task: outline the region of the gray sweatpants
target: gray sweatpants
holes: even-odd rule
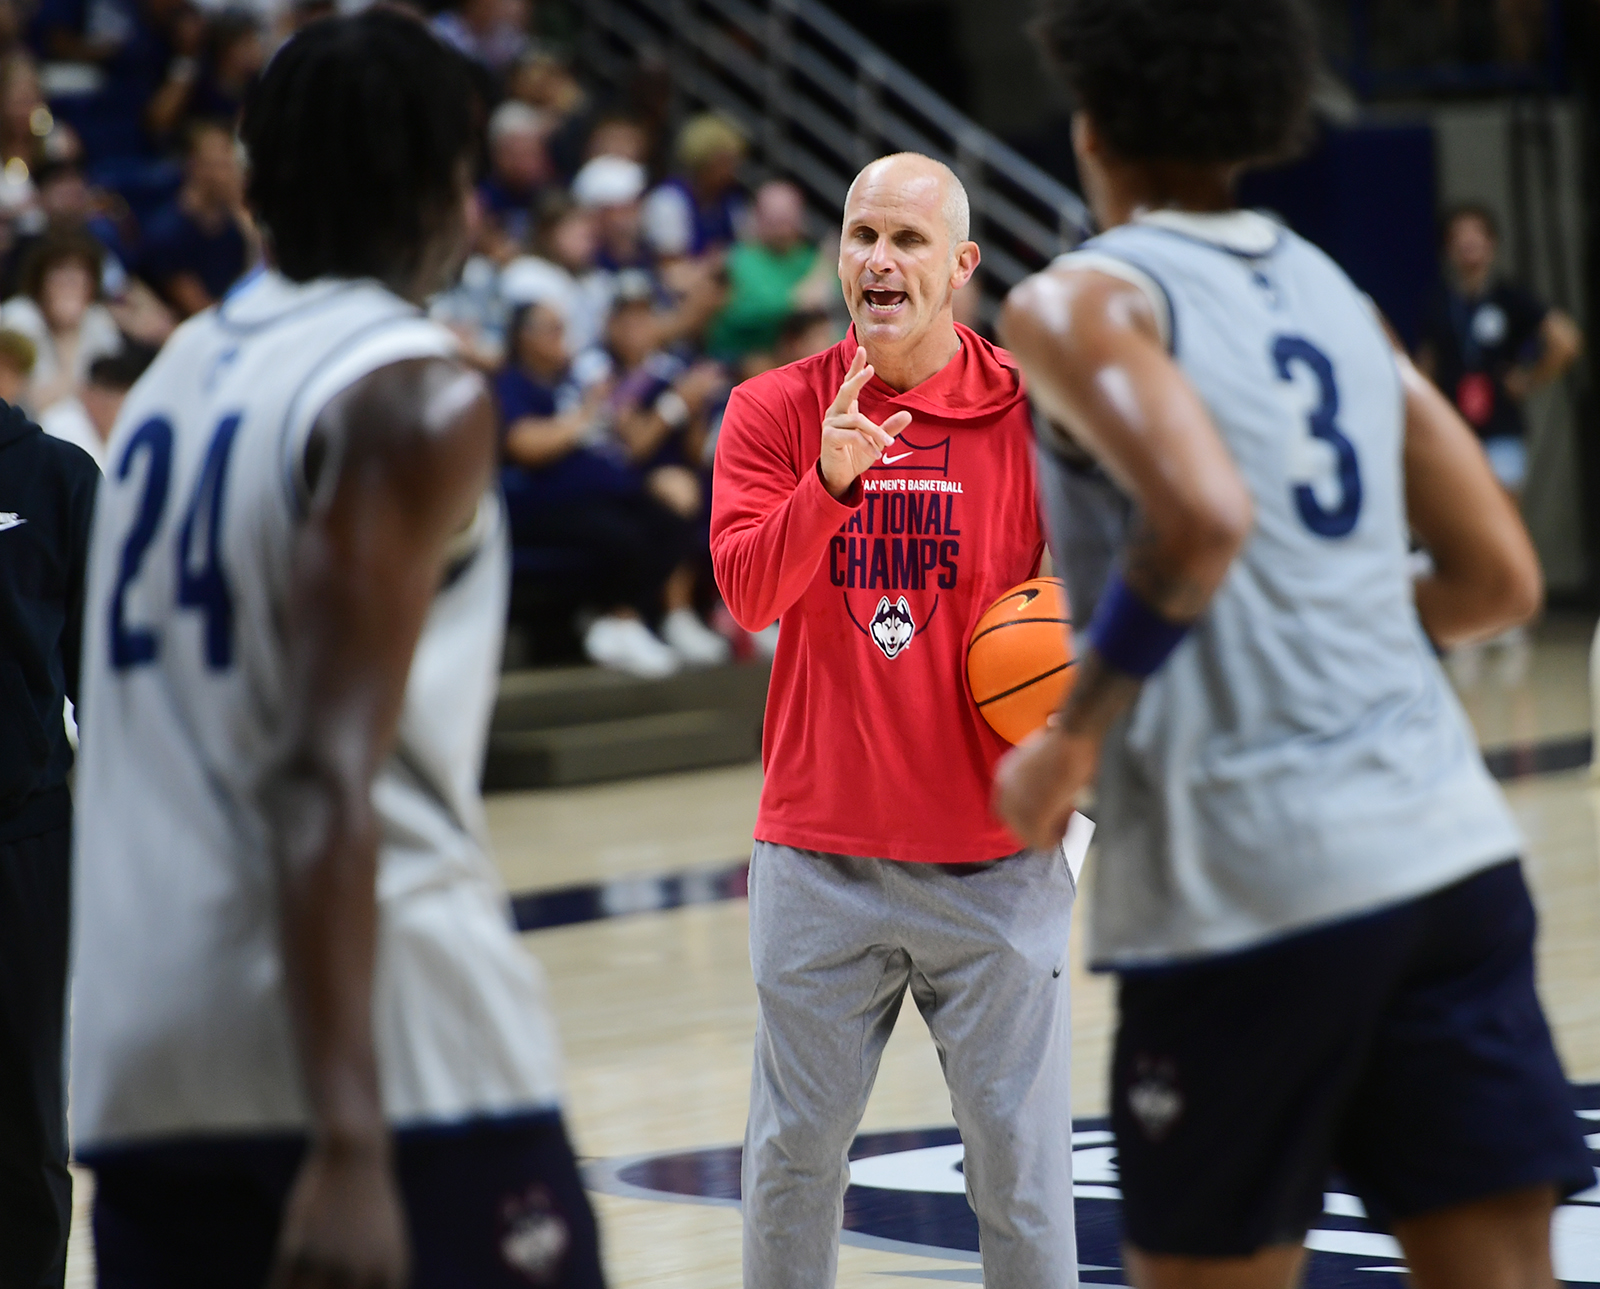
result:
[[[756,842],[750,872],[751,955],[759,1006],[751,1102],[742,1160],[745,1289],[830,1289],[834,1286],[850,1145],[863,1114],[886,1043],[908,987],[935,1040],[964,1145],[968,1200],[978,1219],[985,1284],[991,1289],[1069,1289],[1078,1283],[1072,1199],[1069,996],[1065,967],[1074,885],[1063,855],[1027,853],[984,866],[945,867],[823,854]]]

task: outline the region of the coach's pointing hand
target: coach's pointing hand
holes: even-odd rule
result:
[[[825,486],[835,499],[842,499],[859,476],[874,464],[912,420],[910,412],[898,411],[879,426],[860,413],[858,401],[861,390],[873,375],[873,368],[867,364],[865,348],[858,348],[849,370],[823,423],[820,465]]]

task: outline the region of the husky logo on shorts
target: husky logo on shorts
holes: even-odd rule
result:
[[[567,1224],[554,1209],[546,1188],[536,1186],[522,1194],[509,1198],[501,1205],[504,1233],[500,1247],[504,1263],[534,1285],[552,1285],[557,1284],[562,1263],[571,1241]]]
[[[915,633],[916,625],[912,617],[906,597],[902,595],[893,606],[887,596],[882,596],[870,624],[870,636],[887,658],[893,659],[909,644]]]
[[[1169,1061],[1139,1057],[1136,1063],[1135,1079],[1128,1088],[1127,1097],[1129,1108],[1147,1138],[1153,1142],[1160,1142],[1183,1114],[1184,1099],[1177,1085],[1176,1071]]]

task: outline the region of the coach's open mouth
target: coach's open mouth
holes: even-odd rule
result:
[[[883,314],[894,313],[907,299],[906,292],[879,288],[867,288],[864,293],[868,308],[875,313]]]

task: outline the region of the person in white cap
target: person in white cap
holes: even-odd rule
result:
[[[532,231],[533,207],[542,187],[552,179],[552,168],[545,144],[552,124],[543,113],[518,100],[508,100],[495,109],[488,122],[489,175],[478,187],[483,216],[517,249],[525,245]]]
[[[576,354],[600,345],[615,290],[611,275],[596,266],[598,246],[594,215],[564,194],[552,193],[541,203],[538,224],[532,236],[531,254],[521,255],[507,263],[500,277],[501,297],[508,311],[540,298],[553,282],[566,295],[566,338],[569,351]]]
[[[653,269],[653,258],[642,236],[641,217],[641,198],[646,188],[646,171],[636,162],[613,156],[598,156],[586,163],[578,172],[572,184],[572,196],[579,206],[593,212],[600,243],[598,262],[601,267],[614,272],[629,268]]]

